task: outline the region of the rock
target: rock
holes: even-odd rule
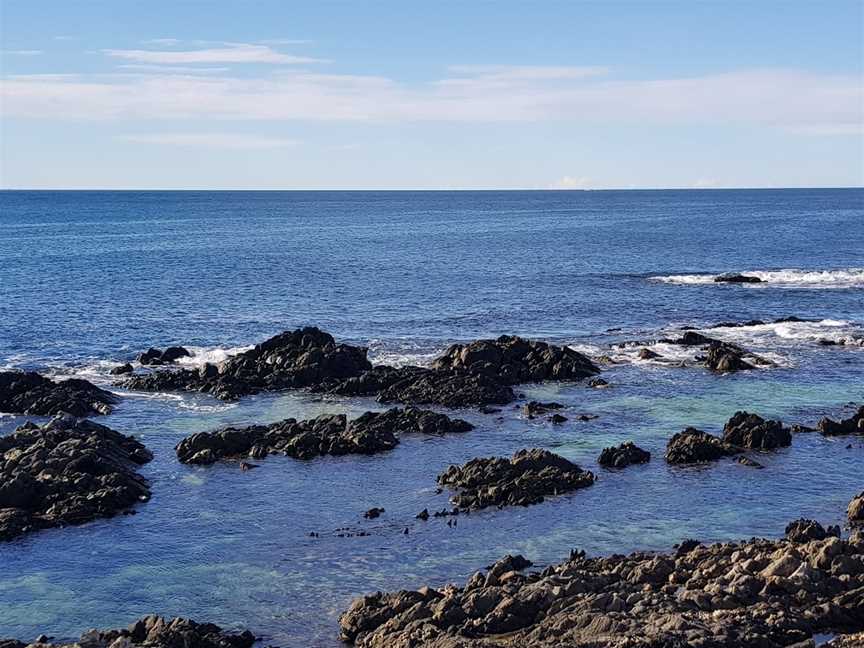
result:
[[[641,449],[632,442],[628,441],[616,447],[609,447],[604,449],[599,456],[598,462],[601,466],[617,468],[623,468],[633,464],[647,463],[650,459],[650,452]]]
[[[714,278],[714,282],[729,283],[760,283],[764,281],[758,277],[745,275],[737,273],[726,273],[718,276]]]
[[[649,360],[658,358],[662,357],[659,353],[647,348],[643,348],[638,351],[637,358],[644,360]]]
[[[770,450],[791,445],[792,438],[790,430],[783,428],[782,423],[776,420],[766,420],[757,415],[742,411],[735,413],[725,425],[722,440],[727,444],[750,449],[765,450]]]
[[[363,517],[367,519],[374,519],[379,518],[381,514],[385,512],[385,508],[373,507],[365,512]]]
[[[820,433],[826,436],[836,436],[852,434],[857,434],[864,435],[864,406],[862,406],[850,417],[837,422],[827,417],[820,420],[818,424],[818,429]]]
[[[742,359],[746,352],[739,346],[725,342],[715,341],[709,345],[705,361],[706,367],[718,372],[725,373],[743,370],[749,370],[755,367]]]
[[[41,415],[50,416],[65,413],[80,417],[96,414],[107,414],[111,412],[112,406],[118,402],[117,396],[82,379],[70,379],[59,382],[55,382],[34,372],[5,371],[0,373],[0,412],[18,414]]]
[[[175,362],[179,359],[185,357],[192,357],[192,353],[182,346],[172,346],[165,349],[161,355],[161,361],[164,363],[170,363]]]
[[[571,348],[552,345],[544,342],[528,340],[515,336],[504,335],[495,340],[480,340],[466,344],[454,344],[440,357],[433,362],[433,369],[461,369],[490,377],[505,385],[533,382],[551,381],[577,381],[599,373],[598,369],[589,358]]]
[[[58,416],[42,427],[27,423],[8,436],[0,437],[0,540],[9,540],[29,531],[83,523],[102,517],[111,517],[151,498],[147,482],[137,471],[137,467],[152,460],[152,455],[138,440],[87,420],[77,420],[69,416]]]
[[[856,526],[864,525],[864,491],[858,495],[852,498],[848,505],[847,512],[848,519],[851,525]]]
[[[179,461],[189,464],[210,464],[223,459],[247,457],[261,459],[270,454],[281,454],[299,459],[309,459],[324,455],[372,454],[393,449],[400,442],[395,434],[418,433],[441,435],[448,433],[460,433],[473,429],[472,425],[460,419],[452,419],[442,414],[408,407],[403,409],[395,408],[382,412],[367,412],[350,422],[344,415],[325,415],[306,421],[288,419],[268,425],[255,425],[244,428],[229,427],[212,432],[197,433],[183,439],[175,448]]]
[[[671,464],[705,463],[715,461],[727,456],[736,455],[737,449],[730,446],[717,437],[689,426],[683,431],[674,435],[667,444],[666,461]]]
[[[248,351],[230,357],[220,364],[217,372],[192,369],[166,370],[130,377],[119,384],[127,389],[150,391],[201,391],[224,400],[229,400],[256,393],[317,386],[327,381],[337,381],[360,375],[371,368],[364,348],[336,343],[332,336],[313,327],[278,334]]]
[[[601,378],[593,378],[588,382],[588,386],[592,388],[607,388],[611,386],[607,381]]]
[[[474,459],[461,466],[452,466],[438,477],[438,484],[462,490],[450,498],[457,507],[464,509],[477,509],[493,506],[518,505],[525,506],[542,502],[546,496],[557,495],[589,486],[594,482],[594,474],[545,449],[519,450],[512,458],[480,458]]]
[[[536,648],[793,648],[803,648],[814,634],[833,632],[860,633],[864,628],[864,568],[864,542],[829,537],[801,543],[755,539],[745,542],[705,545],[686,540],[670,555],[647,552],[591,558],[583,552],[572,552],[568,560],[537,573],[520,573],[521,564],[507,558],[469,577],[465,585],[375,594],[356,599],[340,618],[341,639],[362,648]]]
[[[554,424],[561,424],[567,421],[567,417],[556,413],[546,419],[550,422]]]
[[[90,630],[82,634],[78,642],[68,643],[52,643],[50,639],[42,635],[29,647],[52,648],[247,648],[251,648],[257,638],[248,631],[237,633],[227,631],[214,624],[197,622],[182,618],[168,619],[152,615],[140,619],[124,629],[108,630]],[[29,648],[21,642],[0,640],[0,648]]]
[[[676,340],[670,340],[671,343],[684,346],[702,346],[709,345],[718,341],[695,331],[687,331],[682,337]]]
[[[801,518],[788,524],[785,530],[785,535],[788,540],[793,543],[807,543],[815,540],[819,541],[831,537],[840,537],[840,529],[836,526],[830,526],[826,529],[821,524],[816,521]]]
[[[864,647],[864,632],[858,632],[860,633],[848,634],[841,634],[821,646],[821,648],[860,648]]]
[[[162,365],[162,354],[161,350],[152,347],[137,356],[137,361],[143,366]]]
[[[764,467],[762,464],[748,457],[744,456],[740,456],[735,460],[740,464],[749,467],[759,469],[763,469]]]
[[[525,417],[529,419],[555,411],[564,407],[562,404],[555,402],[547,402],[531,401],[522,407],[522,412]]]
[[[423,521],[427,521],[429,519],[430,515],[428,511],[428,509],[424,508],[421,512],[416,515],[415,518]]]
[[[109,371],[110,375],[123,375],[133,373],[134,369],[130,362],[125,364],[114,367]]]

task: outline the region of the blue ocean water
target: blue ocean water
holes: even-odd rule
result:
[[[407,437],[393,452],[381,456],[328,458],[306,462],[271,456],[256,471],[240,472],[234,463],[199,469],[178,464],[172,448],[184,435],[222,425],[382,408],[371,399],[325,399],[302,392],[262,395],[227,404],[199,395],[131,394],[101,423],[141,437],[157,456],[144,470],[155,496],[136,515],[40,533],[0,546],[0,636],[75,636],[87,627],[118,627],[148,612],[248,627],[281,646],[336,646],[336,618],[352,597],[365,592],[458,581],[506,553],[520,552],[540,564],[560,561],[574,546],[593,553],[667,548],[684,537],[712,540],[781,535],[786,522],[802,515],[839,524],[850,496],[864,488],[861,440],[797,434],[791,448],[759,457],[766,470],[750,470],[730,461],[699,469],[669,468],[661,459],[667,438],[689,424],[714,432],[739,408],[806,424],[864,399],[864,190],[528,192],[0,192],[0,366],[37,369],[57,377],[79,375],[109,386],[108,368],[152,345],[184,344],[196,352],[190,363],[218,359],[285,329],[313,323],[345,341],[369,346],[373,361],[424,364],[452,342],[510,333],[556,341],[611,360],[603,375],[614,387],[595,391],[580,385],[525,385],[526,397],[559,400],[572,420],[562,426],[524,419],[510,407],[497,415],[457,412],[478,426],[471,433],[444,438]],[[415,521],[417,511],[445,507],[447,493],[435,494],[435,476],[449,464],[533,446],[549,447],[600,474],[593,488],[524,509],[487,511],[462,518],[454,529],[443,520]],[[618,341],[658,339],[682,326],[792,316],[812,321],[713,330],[710,334],[744,345],[776,363],[772,368],[718,377],[701,368],[638,360],[635,349],[609,348]],[[601,448],[630,438],[653,452],[653,462],[621,472],[604,471],[595,462]],[[767,279],[763,285],[720,285],[712,277],[725,271],[748,271]],[[660,344],[651,348],[687,364],[683,350]],[[0,434],[13,430],[24,418],[0,416]],[[362,512],[375,505],[387,510],[377,521],[362,520]],[[342,527],[370,532],[366,537],[337,537]],[[576,413],[597,414],[593,421],[575,422]]]

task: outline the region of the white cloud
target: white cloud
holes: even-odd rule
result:
[[[146,44],[164,46],[170,46],[179,45],[182,41],[178,39],[174,38],[154,38],[141,41],[142,43]]]
[[[144,144],[217,149],[240,150],[264,150],[294,147],[299,143],[295,140],[242,134],[222,133],[157,133],[153,134],[133,134],[117,136],[116,139],[123,141]]]
[[[172,66],[145,64],[121,64],[116,67],[120,69],[144,72],[151,72],[169,74],[206,74],[223,73],[231,70],[229,67],[192,67]]]
[[[226,47],[183,51],[167,50],[144,50],[104,49],[100,51],[108,56],[145,63],[158,64],[230,63],[253,63],[296,64],[319,63],[324,61],[320,59],[287,55],[276,51],[270,47],[263,45],[245,44],[230,44]]]
[[[569,190],[576,189],[589,189],[593,187],[593,184],[590,178],[583,176],[568,176],[566,175],[549,185],[548,189],[565,189]]]
[[[4,55],[21,56],[37,56],[43,54],[43,50],[0,50],[0,54]]]

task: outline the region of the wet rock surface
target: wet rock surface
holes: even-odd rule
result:
[[[651,458],[651,453],[637,446],[632,442],[627,441],[616,447],[609,447],[604,449],[599,456],[598,463],[603,467],[623,468],[633,464],[647,463]]]
[[[237,633],[227,631],[212,623],[200,623],[182,618],[166,619],[162,617],[151,615],[134,622],[124,629],[110,630],[89,630],[83,633],[77,642],[55,642],[43,636],[44,641],[39,641],[29,644],[15,640],[0,640],[0,648],[133,648],[138,647],[145,648],[251,648],[256,640],[253,634],[247,631]]]
[[[763,283],[762,279],[758,277],[750,275],[745,275],[738,273],[725,273],[714,278],[714,282],[721,283]]]
[[[538,416],[551,413],[564,407],[562,404],[555,402],[548,402],[530,401],[522,407],[522,413],[527,419],[532,419]]]
[[[674,554],[639,553],[589,559],[583,552],[572,552],[569,560],[534,573],[527,573],[509,557],[470,577],[463,587],[452,586],[375,594],[356,599],[340,618],[341,639],[363,648],[514,648],[526,646],[556,648],[778,648],[807,644],[815,633],[852,633],[864,631],[864,537],[860,533],[845,541],[833,536],[801,542],[754,539],[746,542],[702,545],[696,542],[683,543]]]
[[[344,344],[337,344],[332,336],[313,326],[279,334],[245,352],[230,357],[218,366],[208,364],[199,369],[163,370],[131,377],[118,383],[127,389],[150,391],[196,391],[208,393],[223,400],[230,400],[265,391],[277,391],[318,385],[328,380],[340,380],[356,376],[372,367],[366,357],[366,349]]]
[[[525,449],[515,453],[512,458],[476,458],[460,466],[451,466],[437,478],[438,484],[460,490],[450,498],[452,503],[462,509],[478,509],[494,506],[525,506],[542,502],[546,497],[569,492],[592,485],[596,477],[590,472],[562,457],[543,449]]]
[[[857,434],[864,435],[864,406],[861,406],[853,415],[846,419],[843,419],[838,422],[826,417],[820,420],[818,424],[818,429],[824,436],[839,436],[853,434]]]
[[[847,516],[851,525],[856,526],[860,526],[864,525],[864,490],[859,494],[851,499],[847,508]]]
[[[718,460],[722,458],[736,454],[738,449],[724,442],[720,438],[689,426],[683,431],[674,435],[667,444],[666,461],[671,464],[683,464],[706,463]]]
[[[739,411],[725,424],[722,440],[728,444],[748,449],[767,450],[790,446],[792,441],[791,431],[783,427],[782,422],[775,420],[766,420],[759,416],[745,411]]]
[[[191,357],[192,353],[182,346],[172,346],[167,348],[163,351],[152,347],[137,357],[138,362],[143,366],[155,366],[173,363],[184,357]]]
[[[390,409],[385,412],[367,412],[350,422],[345,415],[325,415],[306,421],[288,419],[267,425],[255,425],[243,428],[230,427],[210,432],[197,433],[183,439],[175,448],[179,461],[190,464],[211,464],[223,459],[255,458],[259,459],[271,454],[280,454],[299,459],[310,459],[321,455],[373,454],[393,449],[399,443],[398,434],[417,433],[437,435],[466,432],[474,427],[462,419],[452,419],[443,414],[411,407]]]
[[[599,368],[588,358],[575,350],[538,341],[529,340],[516,336],[505,335],[493,340],[480,340],[465,344],[454,344],[432,364],[435,369],[462,369],[488,376],[505,385],[533,382],[552,381],[576,381],[599,373]]]
[[[147,482],[137,471],[137,467],[152,460],[152,454],[137,440],[88,420],[78,420],[68,416],[58,417],[41,427],[27,422],[10,435],[0,438],[0,540],[9,540],[25,533],[47,528],[79,524],[125,512],[139,502],[150,500],[150,492]]]
[[[119,400],[117,396],[82,379],[71,379],[55,382],[35,372],[5,371],[0,373],[0,412],[49,416],[65,413],[80,417],[98,414],[108,414]]]

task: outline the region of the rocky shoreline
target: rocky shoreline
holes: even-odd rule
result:
[[[838,530],[824,528],[815,521],[800,520],[789,525],[785,539],[775,541],[762,539],[705,545],[693,540],[684,541],[671,553],[637,553],[589,559],[584,552],[572,551],[570,559],[537,572],[524,572],[532,564],[520,556],[508,556],[470,577],[465,585],[374,594],[356,599],[340,618],[340,639],[362,648],[505,648],[509,647],[636,648],[773,648],[813,646],[812,637],[818,633],[859,633],[864,631],[864,534],[857,530],[849,539],[838,538]],[[835,646],[856,645],[856,634],[836,639]]]
[[[18,414],[51,416],[64,413],[79,417],[109,414],[119,399],[116,395],[100,388],[85,380],[73,379],[55,382],[35,372],[3,371],[0,375],[0,412]]]

